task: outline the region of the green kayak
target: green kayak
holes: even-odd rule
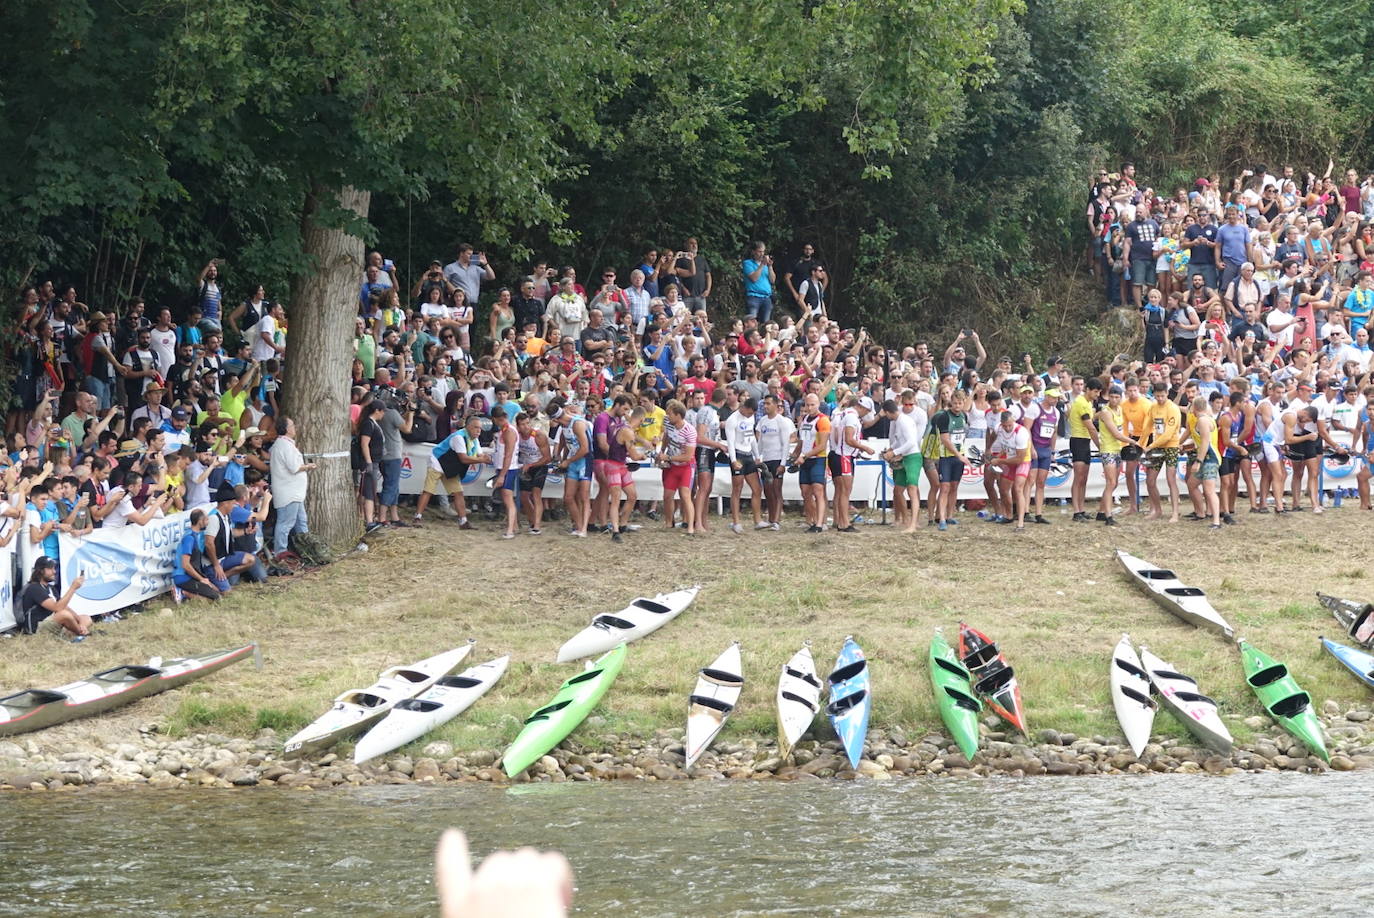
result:
[[[1275,660],[1241,639],[1238,644],[1247,681],[1263,706],[1275,721],[1326,762],[1330,760],[1319,719],[1312,708],[1310,696],[1299,687],[1285,665]]]
[[[610,687],[621,670],[627,653],[626,644],[622,642],[599,658],[585,671],[567,680],[549,704],[535,711],[525,722],[521,732],[503,754],[503,767],[507,775],[513,777],[529,767],[565,738],[584,720]]]
[[[932,683],[942,719],[965,757],[971,760],[979,747],[979,716],[982,706],[972,690],[970,673],[959,661],[954,651],[938,629],[930,645],[929,664]]]

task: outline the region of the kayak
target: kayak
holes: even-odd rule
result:
[[[466,710],[488,691],[504,675],[509,663],[509,656],[503,656],[464,670],[461,674],[443,676],[430,688],[417,696],[401,701],[356,744],[354,763],[359,764],[387,753],[416,740],[450,721]]]
[[[872,696],[868,664],[859,645],[851,637],[847,637],[828,680],[831,701],[826,709],[833,727],[843,746],[852,767],[856,768],[862,757],[871,709]]]
[[[1247,681],[1264,708],[1277,723],[1302,742],[1315,754],[1324,760],[1329,761],[1321,724],[1312,707],[1310,696],[1300,688],[1285,665],[1276,661],[1241,639],[1238,644]]]
[[[811,725],[818,710],[822,687],[816,673],[814,662],[810,649],[811,642],[807,640],[782,668],[778,684],[777,701],[779,755],[783,758],[788,757],[796,743]]]
[[[283,747],[283,754],[308,754],[321,751],[348,737],[361,733],[381,720],[401,701],[416,696],[433,686],[438,679],[452,672],[470,652],[473,645],[469,643],[410,665],[394,667],[382,672],[375,683],[366,689],[351,690],[339,695],[327,712],[286,741]]]
[[[155,657],[145,665],[127,665],[105,670],[81,680],[49,690],[29,689],[0,699],[0,737],[30,732],[103,712],[189,683],[256,654],[258,650],[256,643],[235,649],[215,652],[196,657],[176,658],[165,661]]]
[[[1232,737],[1219,716],[1216,702],[1199,691],[1195,680],[1177,671],[1175,667],[1155,656],[1143,645],[1140,649],[1140,660],[1163,706],[1181,722],[1189,732],[1205,746],[1223,755],[1230,755],[1233,744]]]
[[[1321,637],[1322,646],[1338,661],[1369,687],[1374,689],[1374,655],[1352,647]]]
[[[1202,589],[1184,585],[1172,570],[1155,567],[1119,549],[1116,554],[1122,564],[1140,586],[1164,608],[1184,621],[1199,627],[1215,631],[1230,639],[1233,635],[1233,629],[1211,605]]]
[[[1150,739],[1157,704],[1150,696],[1150,681],[1128,635],[1124,633],[1113,651],[1109,682],[1115,713],[1133,753],[1139,758]]]
[[[1374,605],[1339,598],[1318,592],[1317,597],[1319,602],[1330,611],[1351,638],[1364,647],[1374,647],[1374,613]]]
[[[980,631],[959,622],[958,657],[972,675],[974,692],[998,715],[1028,737],[1020,689],[1014,671],[993,641]]]
[[[942,720],[965,757],[971,760],[979,748],[979,716],[983,706],[974,693],[971,673],[958,659],[954,650],[946,640],[941,630],[937,629],[929,647],[929,667],[933,689]]]
[[[622,669],[627,653],[626,645],[621,643],[589,665],[585,671],[565,681],[550,703],[536,710],[526,719],[522,730],[503,755],[502,762],[506,775],[513,777],[522,772],[565,739],[590,713],[610,687]]]
[[[743,686],[742,668],[739,642],[734,642],[716,658],[710,666],[700,671],[694,690],[689,697],[685,749],[685,769],[690,769],[719,733],[738,702]]]
[[[557,653],[556,662],[567,662],[604,653],[619,644],[633,642],[657,630],[681,613],[694,599],[700,589],[698,585],[689,588],[655,596],[651,599],[642,597],[636,599],[618,613],[597,615],[589,626],[564,643]]]

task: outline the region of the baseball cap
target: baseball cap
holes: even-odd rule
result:
[[[1045,390],[1044,396],[1058,398],[1062,396],[1062,391],[1056,387]]]
[[[1029,392],[1034,392],[1034,387],[1028,384],[1024,384],[1020,386],[1018,391],[1022,393]]]
[[[869,396],[863,396],[858,399],[858,406],[862,407],[871,412],[874,411],[874,402]]]
[[[171,414],[172,419],[177,420],[186,420],[189,416],[187,411],[182,407],[179,406],[172,409]]]

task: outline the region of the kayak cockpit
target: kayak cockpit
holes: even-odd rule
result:
[[[526,719],[525,724],[529,724],[548,719],[552,714],[556,713],[571,704],[571,699],[547,706],[536,711]]]
[[[446,676],[439,679],[435,685],[447,687],[465,689],[477,687],[482,684],[480,680],[475,678],[463,676]]]
[[[837,699],[828,705],[827,710],[832,717],[841,717],[852,711],[862,703],[868,694],[866,690],[861,690]]]
[[[1164,569],[1142,569],[1137,572],[1140,577],[1149,580],[1157,580],[1161,581],[1168,580],[1178,580],[1177,575],[1172,570]]]
[[[1014,672],[1012,668],[1007,666],[1002,666],[988,674],[977,682],[974,687],[979,694],[994,695],[1014,680]]]
[[[567,686],[577,685],[591,680],[601,675],[603,670],[598,668],[589,670],[567,680],[564,684]]]
[[[964,668],[953,662],[937,656],[934,661],[938,665],[943,669],[952,674],[964,679],[969,679],[969,674]]]
[[[1155,676],[1161,679],[1180,681],[1196,685],[1196,681],[1190,677],[1180,673],[1166,670],[1159,670],[1154,673]]]
[[[790,667],[785,666],[784,671],[786,675],[803,681],[817,688],[820,688],[820,682],[813,674],[800,672]]]
[[[837,685],[852,679],[861,673],[866,667],[866,660],[861,659],[846,665],[836,670],[830,674],[829,680],[832,685]]]
[[[1289,672],[1283,663],[1277,663],[1259,671],[1249,677],[1248,681],[1253,687],[1260,688],[1287,677]]]
[[[345,694],[338,699],[338,703],[351,704],[365,708],[376,708],[387,704],[387,699],[373,693],[365,691],[356,691]]]
[[[1205,592],[1200,588],[1183,586],[1185,587],[1168,587],[1164,588],[1163,592],[1168,595],[1175,598],[1192,598],[1205,596]]]
[[[634,600],[631,604],[632,607],[656,614],[668,614],[673,610],[662,604],[652,600],[642,598]]]
[[[1218,707],[1217,703],[1209,697],[1196,692],[1186,691],[1178,691],[1174,693],[1174,697],[1181,701],[1191,703],[1200,703],[1209,705],[1213,707]]]
[[[592,626],[606,630],[614,629],[619,630],[629,630],[635,627],[633,623],[621,618],[608,614],[597,615],[592,622]]]
[[[68,696],[56,691],[41,689],[30,689],[0,699],[0,709],[8,709],[17,715],[21,712],[50,704],[68,702]]]
[[[154,667],[138,665],[125,665],[100,672],[91,677],[92,681],[98,680],[109,682],[137,682],[160,675],[162,670]]]
[[[1125,672],[1133,676],[1147,681],[1147,675],[1142,669],[1127,661],[1119,658],[1113,658],[1114,665]]]
[[[728,703],[713,697],[693,694],[689,696],[689,706],[693,706],[697,705],[708,708],[723,714],[729,714],[733,709],[734,705]]]
[[[783,700],[790,701],[802,705],[814,713],[818,709],[818,705],[811,701],[786,690],[780,693]]]
[[[946,685],[943,689],[948,696],[953,700],[956,705],[965,709],[976,713],[981,710],[981,705],[974,699],[966,694]]]
[[[442,703],[438,702],[418,699],[405,699],[395,705],[395,709],[419,713],[432,713],[443,707]]]
[[[744,683],[742,676],[720,670],[709,668],[705,668],[700,671],[700,675],[708,681],[727,686],[740,686]]]
[[[1270,709],[1275,716],[1287,718],[1299,715],[1310,706],[1310,698],[1306,692],[1298,692],[1275,703]]]
[[[1156,703],[1145,694],[1131,687],[1122,685],[1119,689],[1122,695],[1145,707],[1153,709],[1157,707]]]

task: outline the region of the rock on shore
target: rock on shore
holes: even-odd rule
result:
[[[498,768],[499,753],[491,750],[456,752],[448,742],[426,743],[416,757],[399,754],[358,766],[334,751],[306,759],[281,756],[281,739],[268,728],[251,740],[208,733],[169,739],[147,724],[133,740],[54,751],[40,746],[33,736],[0,741],[0,789],[37,791],[112,786],[248,788],[269,786],[299,790],[383,784],[511,783],[622,780],[887,780],[897,777],[966,778],[1167,773],[1225,775],[1243,772],[1284,771],[1303,772],[1348,771],[1374,767],[1374,722],[1369,711],[1322,708],[1332,756],[1329,766],[1266,718],[1252,716],[1243,722],[1256,732],[1253,740],[1225,757],[1176,737],[1154,739],[1137,760],[1119,736],[1080,737],[1044,727],[1031,743],[993,720],[983,723],[983,746],[971,762],[939,731],[918,736],[899,729],[869,731],[864,757],[854,770],[834,740],[803,740],[788,760],[778,757],[775,743],[751,738],[721,741],[699,759],[690,775],[683,770],[683,731],[659,730],[651,738],[595,733],[586,729],[512,780]]]

